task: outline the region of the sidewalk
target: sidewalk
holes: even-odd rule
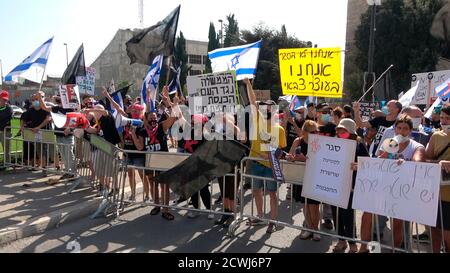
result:
[[[95,193],[91,190],[89,186],[81,186],[70,194],[66,193],[73,181],[67,183],[67,186],[64,182],[51,186],[45,183],[51,178],[57,178],[60,176],[52,176],[44,177],[40,171],[34,172],[19,169],[15,171],[0,171],[0,245],[16,240],[41,233],[65,223],[87,216],[96,210],[101,201],[101,198],[95,198]]]

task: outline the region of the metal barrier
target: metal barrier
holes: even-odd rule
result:
[[[228,174],[224,177],[217,178],[210,183],[208,187],[209,193],[209,199],[210,209],[206,208],[202,209],[200,205],[200,196],[198,199],[197,209],[189,207],[189,203],[184,200],[178,204],[171,205],[167,199],[168,195],[163,194],[162,201],[159,195],[155,195],[158,186],[150,184],[150,193],[153,197],[151,201],[149,196],[145,196],[145,189],[142,198],[143,201],[136,202],[135,200],[123,200],[124,203],[163,208],[171,210],[181,210],[196,213],[206,213],[212,215],[223,215],[232,216],[235,220],[237,217],[237,202],[238,176],[239,171],[236,165],[234,173]],[[144,183],[152,183],[150,180],[157,175],[158,172],[163,172],[171,169],[190,157],[190,154],[182,153],[156,152],[144,152],[129,150],[122,150],[125,159],[133,155],[140,155],[145,156],[145,167],[131,164],[127,165],[128,169],[133,171],[137,170]],[[227,183],[226,185],[225,177],[229,177],[232,178],[234,189],[234,202],[232,212],[225,211],[224,205],[219,211],[214,210],[213,207],[212,197],[217,193],[216,190],[215,183],[219,182],[218,179],[223,179],[222,189],[220,189],[222,200],[225,200]],[[179,205],[185,203],[187,204],[183,206]],[[124,192],[124,188],[122,188],[122,193]],[[121,209],[125,209],[123,205]],[[200,191],[198,194],[201,195]]]
[[[394,246],[394,238],[392,235],[391,245],[383,244],[380,235],[380,231],[378,227],[379,215],[372,215],[372,220],[371,241],[365,241],[356,237],[357,231],[356,211],[355,209],[353,224],[353,237],[340,236],[335,232],[328,232],[312,229],[302,225],[295,225],[291,223],[281,221],[277,219],[271,219],[265,216],[267,213],[266,197],[267,189],[267,182],[275,182],[272,177],[267,177],[251,174],[245,170],[249,167],[248,163],[257,164],[256,162],[269,162],[263,159],[246,157],[242,160],[240,168],[241,172],[241,181],[247,179],[251,179],[251,200],[250,209],[246,209],[246,204],[242,203],[240,209],[240,213],[230,232],[234,233],[240,224],[247,220],[255,220],[300,230],[331,237],[335,239],[348,241],[375,247],[376,248],[389,250],[393,252],[412,252],[413,241],[411,229],[415,226],[416,234],[419,234],[418,223],[409,224],[403,220],[403,241],[406,248],[398,248]],[[286,184],[291,184],[291,188],[295,185],[302,185],[305,168],[305,163],[292,163],[285,161],[281,161],[282,169],[285,179]],[[262,190],[263,202],[263,215],[255,215],[254,210],[255,200],[253,192],[256,179],[264,182]],[[339,214],[340,208],[335,211],[335,231],[339,230]],[[293,210],[294,204],[293,192],[291,189],[290,197],[291,219],[294,214]],[[279,182],[276,190],[277,216],[280,199],[279,196]],[[241,203],[245,200],[244,195],[245,191],[241,189]],[[308,199],[305,199],[305,203],[303,207],[304,212],[308,204]],[[420,252],[419,242],[416,241],[416,251]],[[394,219],[390,218],[391,226],[392,227]],[[443,183],[440,185],[449,185],[450,183]],[[442,217],[442,209],[438,217]]]

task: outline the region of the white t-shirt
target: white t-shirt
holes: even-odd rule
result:
[[[411,161],[413,156],[417,149],[422,148],[424,148],[425,147],[421,144],[413,140],[410,140],[408,146],[400,153],[398,154],[400,155],[399,158],[401,158],[407,161]]]

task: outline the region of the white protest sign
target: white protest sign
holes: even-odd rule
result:
[[[95,68],[87,67],[86,68],[86,77],[82,76],[76,77],[76,82],[79,87],[80,94],[84,94],[95,95],[95,86],[96,72]]]
[[[306,166],[302,196],[336,206],[347,209],[352,187],[352,175],[351,164],[354,160],[356,149],[356,142],[352,140],[341,139],[316,135],[310,135],[308,142],[308,158]]]
[[[189,104],[192,114],[207,114],[224,112],[225,113],[235,113],[235,107],[238,103],[237,97],[238,91],[235,71],[231,71],[229,72],[218,73],[195,76],[191,76],[187,78],[187,85],[189,96]]]
[[[438,164],[434,164],[413,162],[405,162],[399,166],[395,160],[360,157],[358,160],[358,171],[353,198],[353,208],[372,213],[432,226],[436,226],[436,222],[441,174],[441,168]]]
[[[78,109],[80,105],[80,97],[78,87],[77,85],[61,85],[59,89],[62,104],[64,109]]]
[[[427,99],[430,100],[433,98],[437,97],[435,90],[436,87],[443,83],[450,78],[450,70],[446,70],[442,71],[439,71],[423,73],[413,74],[412,77],[411,87],[414,87],[419,80],[420,83],[415,96],[410,105],[427,105]]]

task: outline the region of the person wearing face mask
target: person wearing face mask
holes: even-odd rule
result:
[[[408,115],[402,115],[395,123],[395,138],[399,144],[399,149],[395,159],[397,159],[399,164],[405,161],[425,162],[425,147],[421,144],[409,138],[413,128],[413,121]],[[404,236],[404,230],[407,230],[408,223],[395,218],[392,225],[393,227],[393,239],[395,248],[400,248],[402,244]],[[372,214],[364,212],[361,222],[362,223],[361,230],[361,239],[364,241],[371,241],[371,236]],[[387,151],[383,151],[378,158],[391,158],[391,155]],[[361,247],[360,252],[367,252],[367,245],[363,244]]]
[[[326,103],[322,103],[317,106],[317,118],[319,126],[319,134],[323,136],[335,137],[336,133],[336,125],[332,121],[332,113],[333,109]],[[332,211],[331,206],[327,204],[323,204],[323,219],[324,221],[323,226],[327,229],[332,230],[333,228],[332,215]]]
[[[269,156],[270,150],[278,148],[282,149],[286,147],[286,136],[284,128],[272,119],[272,111],[277,109],[276,104],[273,100],[257,103],[256,97],[252,85],[248,79],[245,79],[244,82],[247,86],[247,91],[250,103],[251,111],[250,121],[251,119],[250,138],[251,142],[250,157],[268,160]],[[277,195],[278,183],[274,181],[266,181],[256,178],[253,182],[253,193],[257,210],[257,218],[253,218],[248,221],[248,225],[259,225],[263,223],[261,219],[263,216],[263,189],[265,183],[265,188],[270,197],[270,220],[276,220],[278,215],[278,197]],[[272,178],[272,169],[269,162],[265,161],[253,161],[249,171],[251,175]],[[270,234],[276,231],[276,223],[270,222],[267,228],[266,233]]]
[[[173,108],[177,106],[177,100],[172,104],[168,95],[168,87],[165,86],[162,93],[164,105],[171,109],[171,114],[163,114],[159,120],[156,112],[147,112],[145,120],[147,123],[141,129],[136,132],[133,129],[131,132],[134,144],[136,145],[137,150],[141,151],[156,152],[169,152],[167,141],[168,139],[168,131],[179,118],[173,114]],[[153,172],[146,172],[146,175],[150,183],[150,192],[155,204],[160,204],[160,197],[163,199],[161,203],[167,206],[169,205],[170,195],[169,185],[165,184],[158,184],[153,182],[154,175],[158,175],[158,173],[154,174]],[[170,212],[169,208],[164,208],[162,211],[162,217],[167,220],[170,221],[174,220],[174,216]],[[156,207],[151,210],[151,215],[157,215],[161,211],[161,207]],[[147,109],[151,109],[150,104],[147,105]]]
[[[337,230],[338,235],[350,238],[354,238],[354,211],[352,208],[353,193],[351,193],[349,199],[349,206],[345,209],[339,208],[339,212],[336,207],[332,207],[334,223],[338,223]],[[369,157],[368,151],[362,139],[357,136],[356,131],[356,124],[353,120],[344,118],[340,122],[336,129],[336,134],[338,138],[344,139],[355,140],[356,152],[354,157],[356,162],[359,157]],[[349,253],[355,253],[358,251],[358,247],[354,241],[348,241],[340,239],[334,247],[333,252],[338,253],[345,252],[349,244]],[[357,163],[355,163],[348,167],[353,170],[352,183],[352,189],[354,189],[357,175],[356,169]]]
[[[431,163],[439,163],[442,168],[442,181],[446,182],[450,181],[450,106],[446,106],[441,109],[440,118],[442,130],[438,131],[433,134],[425,151],[426,155],[427,161]],[[442,243],[444,243],[444,252],[450,252],[450,186],[440,186],[440,203],[438,207],[438,210],[436,226],[431,228],[432,234],[432,248],[434,253],[440,253]]]
[[[290,110],[285,111],[284,117],[282,120],[282,125],[285,130],[287,139],[287,145],[284,151],[289,153],[289,150],[296,138],[300,137],[302,132],[302,130],[301,129],[305,121],[304,118],[305,112],[305,108],[304,106],[300,106],[296,108],[293,111],[295,115],[293,117]]]
[[[310,135],[315,134],[319,134],[318,125],[315,121],[309,120],[304,123],[302,129],[302,133],[300,137],[296,139],[291,147],[289,154],[286,157],[287,160],[291,162],[305,162],[308,151],[308,139]],[[293,191],[292,195],[296,202],[300,202],[303,204],[307,203],[304,208],[303,211],[305,219],[304,226],[312,230],[319,230],[320,214],[319,207],[320,209],[320,202],[312,199],[308,199],[305,203],[305,198],[301,196],[302,189],[302,185],[293,185]],[[321,236],[317,233],[312,233],[308,231],[302,231],[300,235],[300,240],[307,240],[312,238],[312,240],[317,242],[321,240]]]
[[[60,128],[54,127],[55,135],[58,143],[65,144],[63,145],[58,145],[57,147],[62,158],[64,163],[65,174],[59,178],[59,181],[66,180],[70,180],[76,178],[76,175],[73,174],[76,173],[75,160],[75,156],[73,148],[74,146],[74,137],[70,128]],[[46,106],[43,98],[39,96],[40,107],[45,111],[49,113],[54,113],[58,114],[67,115],[67,113],[75,112],[75,109],[66,109],[62,107],[61,97],[55,97],[54,99],[57,106],[50,107]]]
[[[42,129],[49,129],[48,126],[51,120],[49,113],[41,108],[40,102],[41,96],[43,100],[45,95],[42,91],[32,96],[31,108],[24,113],[21,118],[21,132],[23,133],[24,128],[30,129],[35,133]],[[45,165],[46,159],[46,149],[42,149],[42,144],[38,143],[28,143],[24,142],[24,158],[28,159],[29,157],[33,162],[35,158],[38,159],[42,154],[42,164]],[[30,164],[34,167],[35,162]]]
[[[363,128],[368,128],[373,127],[377,129],[377,134],[370,148],[370,153],[371,157],[376,157],[377,152],[380,144],[385,130],[393,125],[401,112],[403,107],[401,103],[397,101],[393,100],[387,103],[383,110],[386,116],[374,118],[368,121],[363,121],[361,117],[360,106],[356,101],[353,105],[355,112],[355,121],[358,127]]]

